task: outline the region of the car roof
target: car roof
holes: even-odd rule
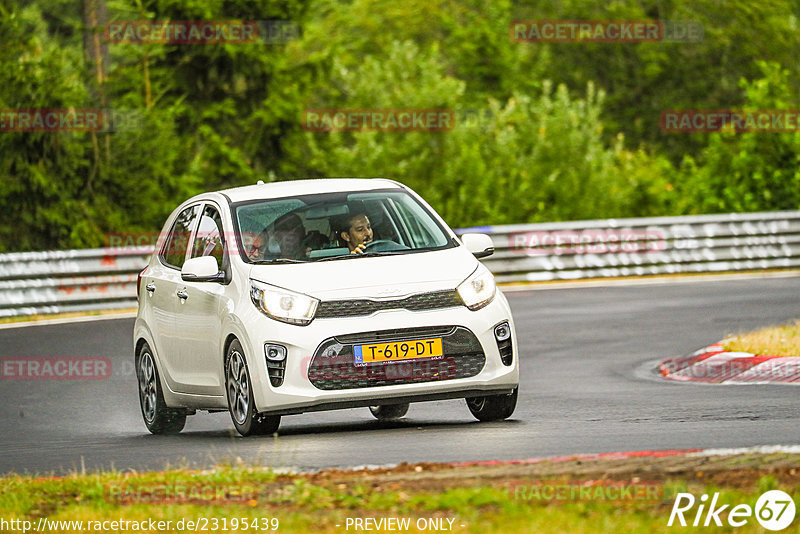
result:
[[[328,178],[324,179],[304,179],[273,182],[239,187],[222,190],[216,192],[228,197],[232,203],[249,200],[279,198],[290,196],[336,192],[360,191],[403,187],[398,182],[381,178]]]

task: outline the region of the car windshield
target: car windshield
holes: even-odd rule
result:
[[[330,193],[241,202],[233,207],[243,258],[250,263],[285,263],[325,261],[382,255],[394,255],[433,250],[454,246],[454,242],[429,212],[413,197],[403,190],[392,189],[356,192]]]

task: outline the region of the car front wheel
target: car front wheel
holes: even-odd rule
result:
[[[150,432],[154,434],[177,434],[185,427],[186,415],[184,410],[167,407],[160,384],[158,371],[150,347],[145,343],[140,350],[136,359],[136,366],[139,389],[140,406],[145,424]]]
[[[505,395],[492,395],[481,397],[472,397],[466,399],[467,406],[475,418],[481,421],[493,421],[505,419],[512,415],[516,407],[518,392],[518,388],[515,388],[511,394]]]
[[[243,436],[273,434],[278,428],[282,416],[276,415],[271,416],[260,414],[256,411],[252,389],[252,383],[248,370],[242,346],[238,340],[234,340],[227,351],[225,368],[227,399],[230,413],[234,425],[239,433]]]

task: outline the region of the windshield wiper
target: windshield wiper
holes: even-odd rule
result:
[[[421,249],[401,249],[403,250],[385,251],[368,251],[361,254],[356,255],[363,256],[387,256],[403,254],[416,251]]]
[[[412,248],[388,251],[369,251],[357,254],[344,254],[336,256],[332,256],[317,258],[313,258],[309,261],[316,262],[321,262],[338,260],[361,257],[369,257],[390,256],[422,252],[436,250],[435,248],[427,247],[413,249]]]
[[[265,264],[272,264],[295,263],[307,263],[307,260],[302,260],[287,258],[276,258],[268,260],[256,260],[252,262],[260,265]]]
[[[318,262],[338,260],[352,258],[365,257],[369,257],[390,256],[404,254],[411,252],[415,252],[422,249],[402,249],[404,250],[388,251],[382,251],[366,252],[355,254],[346,254],[338,256],[325,257],[313,260],[312,261]]]
[[[354,257],[359,256],[359,254],[347,254],[343,254],[343,255],[323,257],[319,258],[315,258],[311,261],[316,262],[320,262],[337,260],[346,259]]]

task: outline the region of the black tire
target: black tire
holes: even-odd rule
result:
[[[467,406],[474,417],[481,421],[494,421],[506,419],[512,415],[516,406],[518,394],[518,388],[515,388],[511,394],[505,395],[493,395],[481,397],[472,397],[466,399]]]
[[[169,408],[166,404],[164,399],[157,367],[150,348],[145,342],[136,357],[136,368],[141,412],[146,426],[152,434],[177,434],[184,428],[186,420],[185,410],[181,408]]]
[[[406,415],[409,408],[409,403],[403,404],[384,405],[374,406],[369,407],[371,414],[380,421],[390,421],[399,419]]]
[[[243,436],[272,434],[277,431],[281,419],[280,415],[266,415],[256,412],[252,389],[252,384],[243,349],[239,341],[235,339],[229,347],[225,359],[225,373],[226,395],[230,415],[236,430]]]

